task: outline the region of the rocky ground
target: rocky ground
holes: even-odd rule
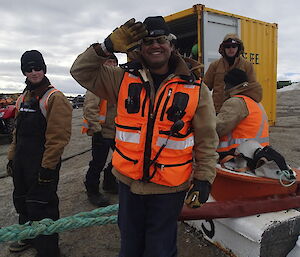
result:
[[[70,216],[83,211],[90,211],[94,207],[88,203],[83,183],[84,177],[91,154],[89,150],[91,145],[90,139],[86,136],[80,134],[81,119],[82,109],[75,109],[73,115],[73,132],[71,141],[66,149],[63,157],[68,159],[64,161],[62,166],[58,193],[60,198],[60,205],[61,217]],[[63,254],[68,257],[113,257],[117,256],[120,238],[117,225],[106,225],[80,229],[69,232],[64,232],[60,234],[60,244]],[[299,145],[300,141],[298,137],[300,125],[300,90],[278,93],[278,114],[276,126],[271,128],[271,144],[286,157],[287,162],[293,167],[300,167],[299,153],[300,149]],[[204,240],[201,234],[195,231],[185,224],[180,221],[178,232],[178,244],[179,252],[178,257],[216,257],[222,257],[229,256],[213,245]],[[11,200],[12,186],[12,181],[10,177],[5,177],[0,180],[0,226],[3,227],[17,223],[17,217]],[[0,136],[0,177],[5,174],[6,156],[8,144],[6,137]],[[21,254],[11,254],[8,250],[8,243],[2,243],[0,249],[0,257],[19,256],[27,257],[34,256],[35,252],[32,248]],[[109,195],[112,203],[117,203],[117,196]]]

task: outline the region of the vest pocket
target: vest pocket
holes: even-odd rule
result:
[[[182,184],[188,180],[192,172],[192,164],[193,160],[192,159],[181,163],[168,164],[164,164],[156,162],[154,165],[152,172],[152,176],[151,182],[163,185],[170,186],[178,186]]]
[[[176,92],[178,93],[175,93],[172,105],[167,111],[167,119],[171,121],[175,122],[180,119],[186,114],[185,110],[188,104],[189,99],[189,95],[185,93],[180,92]]]
[[[129,114],[138,113],[140,109],[140,96],[142,88],[142,84],[138,83],[130,83],[128,87],[128,97],[129,98],[125,99],[125,107],[127,110],[127,111]]]
[[[175,164],[167,164],[155,163],[155,167],[160,168],[162,172],[164,168],[171,167],[176,167],[185,165],[190,163],[194,161],[192,160],[193,159],[189,160],[183,163]]]
[[[128,161],[135,163],[134,164],[138,163],[138,160],[136,160],[132,159],[125,155],[116,147],[115,146],[115,151],[123,158]]]
[[[116,141],[120,141],[124,143],[131,143],[140,144],[141,136],[141,131],[142,127],[136,126],[132,126],[122,125],[115,123],[116,125],[116,132],[115,139]]]

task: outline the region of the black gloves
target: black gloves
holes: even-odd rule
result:
[[[192,183],[191,187],[188,192],[185,201],[186,205],[190,207],[191,208],[198,208],[208,200],[209,194],[211,190],[211,184],[207,181],[203,181],[195,179],[194,179]]]
[[[9,160],[6,167],[7,171],[7,174],[12,177],[13,175],[13,161],[11,160]]]
[[[40,220],[45,217],[45,210],[49,202],[55,201],[57,197],[56,192],[56,187],[55,178],[57,175],[55,170],[48,169],[44,168],[40,168],[38,180],[31,188],[28,193],[26,197],[26,201],[28,217],[31,220]]]
[[[140,22],[135,22],[135,21],[134,17],[121,26],[120,27],[116,29],[105,39],[104,44],[106,48],[107,51],[111,53],[116,52],[126,53],[126,52],[132,48],[137,45],[138,41],[147,35],[147,31],[144,24]]]
[[[102,134],[99,130],[99,132],[95,132],[93,135],[93,137],[94,137],[96,141],[101,141],[103,138]]]

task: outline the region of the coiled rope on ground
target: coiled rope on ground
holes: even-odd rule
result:
[[[0,229],[0,243],[8,241],[15,241],[34,238],[39,235],[49,235],[54,233],[58,233],[75,229],[97,225],[97,226],[109,224],[117,224],[117,215],[107,216],[103,216],[116,212],[120,206],[117,204],[105,207],[93,210],[89,212],[81,212],[72,216],[62,218],[56,221],[49,219],[44,219],[40,221],[27,222],[23,225],[16,224],[11,226],[5,227]]]

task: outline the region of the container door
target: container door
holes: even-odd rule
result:
[[[226,34],[232,33],[237,34],[240,38],[240,23],[238,18],[232,17],[206,11],[203,11],[203,28],[202,32],[203,40],[203,54],[204,72],[206,72],[211,62],[212,62],[220,58],[221,56],[218,51],[219,50],[219,46]]]

